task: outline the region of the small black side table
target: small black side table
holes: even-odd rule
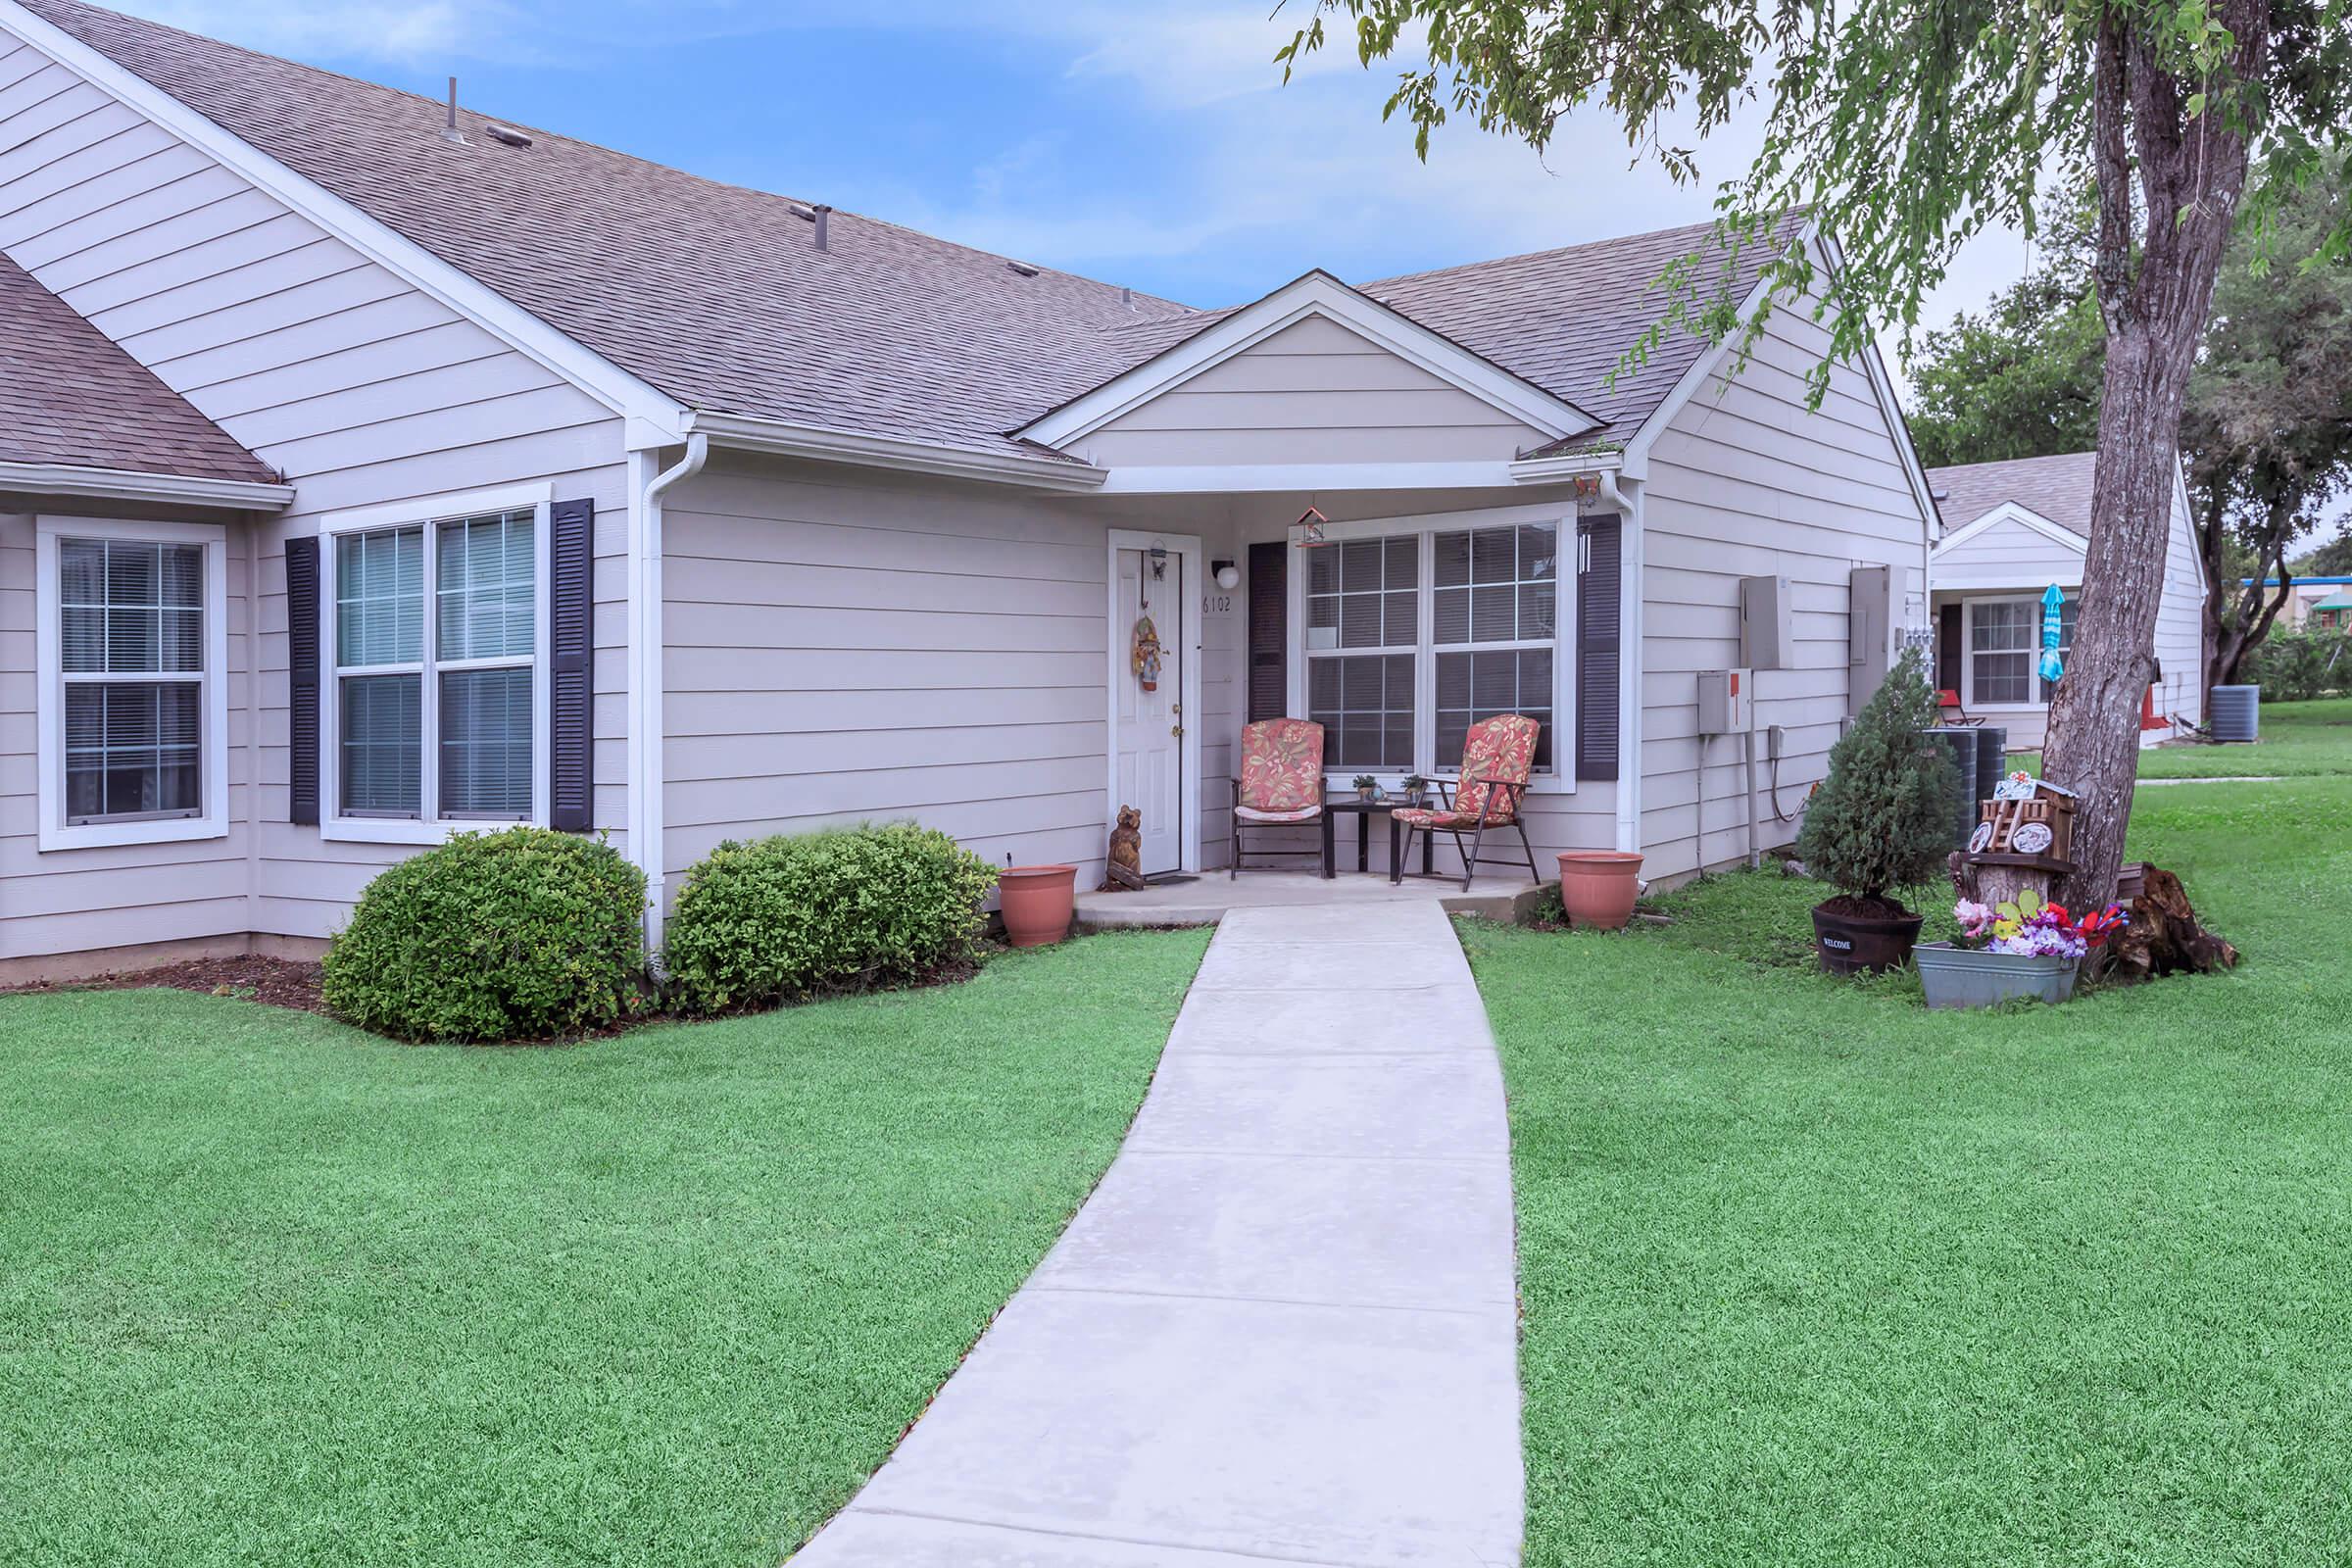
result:
[[[1400,853],[1401,832],[1392,813],[1398,808],[1410,808],[1413,803],[1395,797],[1369,802],[1351,793],[1346,796],[1334,795],[1327,797],[1323,821],[1327,851],[1333,830],[1333,819],[1342,813],[1357,816],[1357,868],[1359,872],[1368,872],[1370,819],[1375,815],[1388,816],[1390,862],[1395,865]],[[1434,874],[1433,835],[1424,835],[1421,847],[1422,874]]]

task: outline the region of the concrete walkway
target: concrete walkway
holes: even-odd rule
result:
[[[1483,1008],[1448,920],[1435,900],[1350,908],[1235,909],[1222,922],[1179,1018],[1143,1111],[1103,1183],[887,1464],[793,1562],[801,1568],[890,1564],[915,1568],[1263,1568],[1268,1561],[1322,1565],[1518,1564],[1522,1519],[1513,1220],[1501,1078]]]

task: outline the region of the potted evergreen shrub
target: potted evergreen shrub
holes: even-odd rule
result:
[[[1907,650],[1830,755],[1829,773],[1810,803],[1796,841],[1797,854],[1811,874],[1839,890],[1812,910],[1820,961],[1830,973],[1875,972],[1905,963],[1923,921],[1895,897],[1897,891],[1927,885],[1944,868],[1958,778],[1948,751],[1920,733],[1934,725],[1936,705],[1918,650]]]

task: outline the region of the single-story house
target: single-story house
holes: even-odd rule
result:
[[[2352,626],[2352,590],[2339,588],[2329,596],[2320,600],[2312,606],[2309,623],[2313,629],[2328,630],[2341,630]]]
[[[1635,236],[1351,286],[1316,270],[1242,308],[1204,312],[838,210],[704,179],[575,140],[65,0],[0,0],[0,978],[226,948],[315,951],[380,868],[453,832],[518,820],[604,834],[649,873],[655,929],[684,871],[720,840],[863,818],[917,817],[999,862],[1073,861],[1096,879],[1116,808],[1140,806],[1148,872],[1222,866],[1236,737],[1251,717],[1303,714],[1327,725],[1331,781],[1446,770],[1471,720],[1513,710],[1543,723],[1527,817],[1537,851],[1638,846],[1660,878],[1740,858],[1753,815],[1779,836],[1903,639],[1925,642],[1934,507],[1881,365],[1838,364],[1817,408],[1804,381],[1828,338],[1807,301],[1775,312],[1745,367],[1686,336],[1610,379],[1658,308],[1648,284],[1703,228]],[[1700,674],[1744,665],[1740,706],[1701,734]],[[1135,628],[1150,616],[1163,655],[1156,681],[1138,675]],[[1834,247],[1792,222],[1787,234],[1834,268]],[[1763,752],[1751,790],[1737,729]]]
[[[1933,563],[1936,684],[1958,697],[1964,714],[2005,727],[2012,749],[2036,749],[2043,743],[2052,685],[2036,673],[2042,645],[2043,596],[2051,585],[2062,589],[2060,653],[2068,652],[2079,606],[2089,534],[2094,452],[1932,468],[1927,473],[1944,525]],[[2153,744],[2173,733],[2173,718],[2201,723],[2206,576],[2184,486],[2178,477],[2154,648],[2159,666],[2142,731],[2143,744]]]

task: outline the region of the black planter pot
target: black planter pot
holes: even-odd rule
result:
[[[1817,950],[1823,969],[1832,974],[1877,973],[1903,965],[1910,956],[1923,924],[1924,916],[1871,917],[1838,914],[1817,906],[1811,912],[1816,931]]]

